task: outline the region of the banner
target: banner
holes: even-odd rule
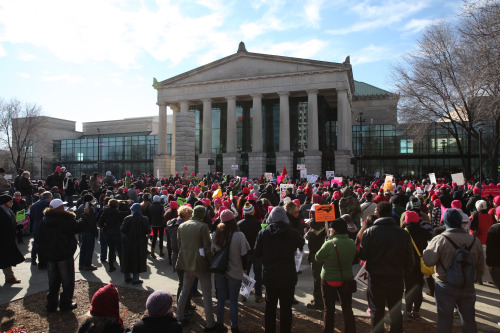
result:
[[[285,198],[286,194],[286,190],[289,188],[291,188],[293,191],[294,185],[292,184],[280,184],[280,200],[283,200]]]
[[[241,284],[240,291],[240,295],[246,298],[247,298],[250,296],[251,292],[254,287],[256,281],[245,274],[243,274],[243,278]]]
[[[500,195],[500,186],[496,186],[495,184],[490,184],[492,185],[484,185],[482,190],[481,197],[489,197],[490,195],[494,197]]]
[[[368,285],[368,278],[369,274],[366,270],[366,262],[361,268],[357,275],[356,274],[355,280],[363,285],[367,287]]]
[[[458,186],[465,185],[465,179],[463,173],[457,173],[455,174],[451,174],[452,180],[452,182],[456,182]]]
[[[315,221],[318,222],[332,221],[335,220],[335,212],[334,205],[319,205],[315,207]]]
[[[335,172],[333,171],[326,171],[326,177],[327,179],[335,177],[334,176]]]
[[[299,270],[300,272],[300,268],[302,261],[304,252],[297,249],[295,253],[295,264],[297,273]]]
[[[435,173],[429,173],[429,177],[431,184],[437,184],[437,182],[436,178]]]

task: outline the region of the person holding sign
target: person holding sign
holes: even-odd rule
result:
[[[25,200],[21,198],[21,193],[19,192],[15,192],[14,195],[12,209],[11,209],[16,216],[16,221],[17,223],[22,225],[22,224],[26,218],[26,213],[25,213],[28,208]],[[19,244],[24,243],[22,236],[23,236],[24,226],[21,230],[17,230],[17,243]]]
[[[352,269],[352,264],[356,256],[356,247],[353,240],[350,239],[347,234],[347,225],[346,221],[340,218],[329,223],[328,234],[331,240],[324,243],[315,256],[316,261],[323,265],[321,272],[321,290],[325,308],[323,317],[324,327],[323,332],[334,332],[335,306],[337,299],[340,301],[344,318],[344,332],[348,333],[352,333],[356,332],[355,321],[352,308],[352,292],[347,291],[343,286],[345,280],[352,280],[354,276]]]

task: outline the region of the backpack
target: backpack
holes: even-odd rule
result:
[[[453,286],[461,288],[469,288],[473,287],[474,283],[475,275],[475,270],[474,259],[470,251],[476,240],[475,236],[472,242],[469,247],[462,248],[456,245],[450,238],[445,235],[442,236],[451,243],[455,247],[455,251],[452,256],[447,269],[445,269],[446,273],[446,278],[448,283]],[[441,261],[441,265],[444,267]]]

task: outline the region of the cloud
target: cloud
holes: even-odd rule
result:
[[[5,50],[2,46],[1,44],[0,47],[0,57],[6,56],[7,54]]]
[[[84,81],[86,80],[82,77],[75,76],[71,76],[67,74],[60,74],[62,75],[54,76],[47,76],[42,79],[43,81],[50,82],[58,82],[63,81],[67,83],[72,84],[79,83]]]
[[[379,5],[373,5],[368,1],[364,1],[353,6],[349,10],[359,17],[359,21],[350,26],[344,28],[327,30],[327,32],[334,35],[345,35],[350,33],[371,30],[392,25],[400,22],[428,6],[428,0],[422,1],[424,0],[412,2],[392,0]]]
[[[412,19],[404,26],[404,30],[411,30],[411,32],[415,33],[419,32],[424,29],[430,25],[437,23],[440,20],[422,19]]]
[[[38,58],[37,56],[33,54],[29,54],[24,52],[21,52],[21,53],[18,57],[19,60],[29,62],[27,61],[32,61]]]
[[[321,7],[324,1],[325,0],[308,0],[304,6],[304,16],[306,21],[312,26],[319,29],[320,25],[321,17],[320,13]]]
[[[283,55],[300,58],[313,58],[319,54],[322,51],[327,48],[328,42],[315,39],[302,42],[287,42],[276,44],[272,44],[271,46],[258,49],[254,52],[260,53],[278,55]]]
[[[367,63],[371,63],[392,58],[394,57],[394,53],[391,49],[381,46],[376,46],[372,44],[368,46],[359,50],[352,54],[351,61],[352,65],[358,65]]]
[[[17,73],[20,77],[25,78],[30,78],[31,76],[29,74],[25,73]]]

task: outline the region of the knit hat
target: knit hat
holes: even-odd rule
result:
[[[245,186],[242,190],[242,193],[245,194],[249,194],[250,192],[250,190],[246,187]]]
[[[336,200],[341,198],[342,196],[341,192],[339,191],[335,191],[333,194],[333,198]]]
[[[193,217],[194,217],[200,220],[203,220],[206,214],[206,210],[204,206],[203,205],[199,205],[195,207],[193,211]]]
[[[6,204],[8,202],[13,200],[13,199],[10,195],[6,194],[2,194],[4,195],[0,195],[0,205]]]
[[[451,203],[451,208],[457,209],[461,209],[462,207],[462,202],[459,200],[453,200]]]
[[[118,292],[114,285],[110,283],[104,287],[100,288],[93,296],[91,302],[90,312],[93,316],[102,317],[109,317],[117,319],[123,327],[123,322],[119,314],[119,297]]]
[[[321,203],[322,199],[322,196],[318,194],[314,194],[313,197],[313,202],[314,204],[318,204]]]
[[[61,172],[62,170],[63,169],[59,166],[57,166],[55,170],[57,172]]]
[[[159,203],[161,201],[161,197],[157,195],[156,194],[153,198],[153,202]]]
[[[495,211],[496,217],[500,217],[500,206],[498,207],[497,207]]]
[[[496,206],[500,206],[500,196],[495,196],[493,200],[494,205]]]
[[[139,203],[135,203],[131,206],[130,210],[131,208],[132,213],[140,213],[142,210],[142,208],[140,204]]]
[[[128,170],[126,173],[126,176],[130,176],[131,174]]]
[[[443,215],[442,219],[446,227],[446,229],[455,228],[461,228],[462,220],[462,216],[458,210],[456,209],[447,209]]]
[[[171,309],[173,302],[172,295],[168,292],[161,290],[157,290],[151,294],[148,298],[146,302],[146,307],[150,316],[157,317],[166,316]]]
[[[220,214],[220,220],[223,224],[224,223],[231,220],[232,219],[234,219],[234,215],[231,210],[227,209]]]
[[[418,213],[417,213],[413,211],[406,211],[405,216],[405,222],[408,223],[418,223],[419,221],[419,217]]]
[[[437,207],[441,206],[441,202],[440,199],[437,199],[433,201],[433,205],[436,207]]]
[[[301,206],[300,201],[299,199],[293,199],[295,200],[291,200],[299,207]]]
[[[291,201],[291,198],[290,197],[286,197],[283,199],[283,203],[285,204],[290,201]]]
[[[243,211],[244,215],[253,215],[255,212],[253,205],[248,202],[246,202],[244,206],[244,207]]]
[[[175,201],[170,201],[170,202],[169,204],[171,209],[177,209],[178,207],[178,203]]]
[[[409,201],[410,201],[410,206],[413,208],[420,208],[421,203],[420,199],[419,199],[416,197],[411,197]]]
[[[473,190],[473,194],[479,194],[481,193],[481,189],[478,187],[474,187]]]

